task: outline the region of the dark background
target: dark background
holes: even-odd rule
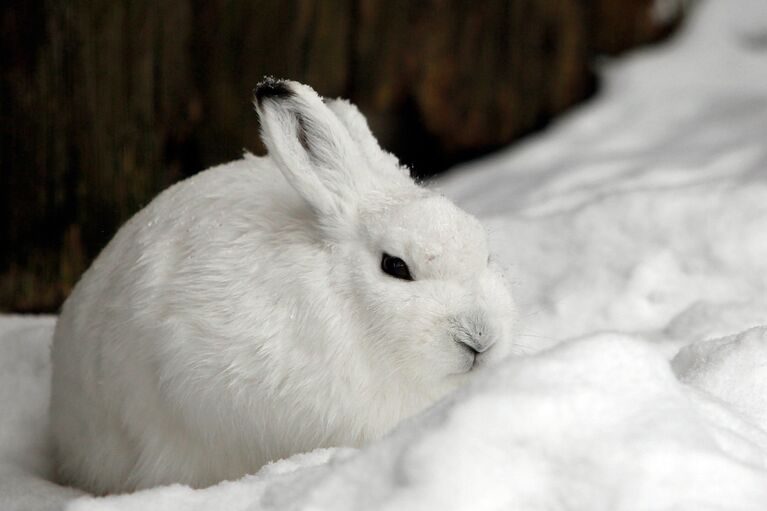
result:
[[[551,118],[590,96],[598,88],[592,68],[599,55],[614,55],[669,34],[679,20],[663,23],[654,19],[651,0],[374,1],[366,0],[295,1],[185,0],[19,0],[0,7],[0,311],[55,311],[91,260],[125,220],[167,185],[215,164],[240,157],[244,148],[261,154],[257,118],[250,104],[253,86],[266,74],[310,83],[321,95],[349,97],[359,105],[384,146],[397,154],[420,178],[432,175],[457,162],[491,151],[544,126]]]

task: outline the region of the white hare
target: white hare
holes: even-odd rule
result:
[[[295,82],[267,79],[256,88],[256,104],[269,157],[246,155],[243,160],[212,168],[167,189],[123,226],[85,274],[64,306],[54,334],[51,416],[60,480],[97,493],[119,492],[178,482],[200,487],[253,472],[271,460],[325,446],[359,446],[383,435],[402,419],[426,407],[458,385],[475,368],[495,361],[511,351],[512,299],[503,278],[489,260],[485,234],[479,222],[442,197],[415,184],[393,156],[381,150],[356,107],[343,100],[324,101],[309,87]]]

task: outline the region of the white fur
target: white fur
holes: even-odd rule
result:
[[[443,198],[415,184],[392,156],[380,149],[356,107],[340,99],[325,104],[308,86],[283,81],[295,94],[287,98],[265,98],[258,109],[270,157],[245,159],[207,170],[166,190],[122,227],[79,282],[63,308],[54,337],[51,417],[61,479],[96,493],[118,492],[177,482],[199,487],[251,473],[269,461],[324,446],[359,446],[384,434],[402,419],[424,408],[460,383],[471,370],[511,352],[512,300],[501,275],[489,264],[485,234],[477,221]],[[398,280],[380,270],[382,251],[403,258],[416,280]],[[475,342],[484,352],[475,359],[460,342]]]

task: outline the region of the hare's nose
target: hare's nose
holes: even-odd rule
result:
[[[464,340],[458,341],[463,345],[470,351],[472,355],[477,355],[487,350],[488,348],[484,346],[474,342]]]
[[[453,336],[456,341],[464,345],[476,354],[483,353],[492,347],[495,341],[494,337],[489,330],[483,314],[474,313],[454,318],[452,322],[454,330]]]

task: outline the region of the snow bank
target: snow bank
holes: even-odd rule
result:
[[[761,0],[713,1],[701,3],[680,35],[669,44],[646,51],[604,69],[605,89],[590,105],[565,118],[546,133],[518,147],[459,169],[440,184],[446,194],[485,220],[502,261],[509,264],[522,310],[529,311],[525,331],[552,341],[605,329],[641,331],[677,344],[667,347],[671,355],[681,343],[734,333],[767,321],[767,238],[764,234],[767,199],[767,3]]]
[[[705,391],[712,396],[728,404],[733,410],[742,414],[743,418],[755,425],[767,429],[767,327],[752,328],[740,334],[690,345],[681,350],[672,361],[673,368],[681,381]],[[762,454],[767,458],[767,450]]]
[[[709,395],[679,383],[666,359],[651,344],[629,335],[603,334],[569,342],[534,356],[516,359],[480,376],[466,388],[395,430],[388,438],[366,449],[324,449],[271,464],[255,475],[199,491],[178,485],[101,499],[83,498],[69,502],[71,510],[220,509],[329,509],[346,510],[369,509],[518,509],[533,510],[578,509],[601,511],[664,509],[762,510],[767,499],[767,433],[756,425],[763,425],[763,390],[767,376],[765,330],[753,330],[736,339],[698,344],[686,349],[673,363],[682,378],[695,378],[698,388],[714,387],[729,378],[730,382]],[[31,475],[16,480],[31,483],[26,489],[34,497],[16,509],[28,509],[52,502],[51,494],[62,504],[74,495]],[[13,355],[28,369],[35,360],[45,370],[44,337],[33,350],[20,349]],[[737,412],[720,403],[742,394],[752,397],[737,400]],[[45,403],[38,400],[29,410],[41,418]],[[745,379],[731,376],[745,370],[750,374]],[[762,382],[750,395],[751,381]],[[43,438],[38,430],[28,438]],[[28,332],[14,331],[17,338]]]
[[[767,328],[767,249],[767,3],[761,0],[713,1],[702,3],[679,37],[670,43],[605,66],[606,89],[593,102],[521,146],[467,166],[436,185],[485,222],[500,263],[507,265],[523,316],[518,339],[537,354],[508,361],[365,449],[325,449],[273,463],[254,475],[199,491],[176,485],[96,499],[49,483],[50,457],[45,439],[49,341],[53,318],[0,318],[0,509],[140,510],[151,509],[343,509],[697,510],[764,510],[767,506]]]
[[[47,438],[47,414],[50,374],[49,349],[55,317],[26,317],[0,316],[0,510],[5,511],[60,510],[65,502],[78,496],[81,492],[61,487],[49,482],[51,471],[49,444]]]

